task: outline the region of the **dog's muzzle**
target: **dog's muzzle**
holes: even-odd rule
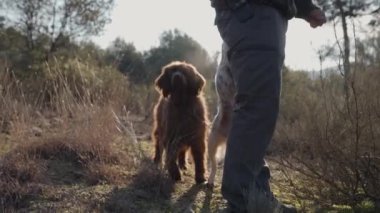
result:
[[[177,88],[178,86],[182,87],[187,85],[186,77],[179,71],[177,71],[173,73],[171,77],[171,83],[174,88]]]

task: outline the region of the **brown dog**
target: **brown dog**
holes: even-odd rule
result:
[[[160,164],[164,149],[166,152],[166,166],[172,179],[177,181],[182,179],[179,168],[186,169],[186,153],[190,147],[195,166],[195,179],[197,183],[203,183],[205,180],[205,158],[206,144],[205,144],[208,121],[207,114],[207,110],[202,90],[205,84],[205,80],[193,65],[183,62],[175,61],[163,67],[161,74],[155,81],[156,88],[161,94],[159,100],[154,109],[154,126],[152,135],[155,143],[155,153],[154,162]]]

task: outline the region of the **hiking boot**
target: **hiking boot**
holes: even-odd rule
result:
[[[277,200],[271,192],[267,192],[259,189],[256,187],[251,187],[251,191],[249,193],[248,205],[247,206],[248,213],[258,213],[256,212],[265,213],[297,213],[297,212],[296,208],[290,205],[286,205]]]
[[[278,205],[274,208],[273,213],[297,213],[297,211],[295,207],[291,205],[283,204],[279,202],[277,203],[280,205]]]
[[[240,209],[235,206],[229,202],[227,204],[227,208],[220,212],[218,213],[247,213],[247,211],[245,210]]]
[[[247,211],[238,210],[231,205],[226,205],[228,206],[217,213],[297,213],[297,211],[295,207],[290,205],[284,204],[281,203],[276,200],[277,204],[274,207],[269,205],[265,206],[255,210],[249,208],[249,210]]]
[[[287,205],[283,204],[283,211],[281,212],[286,213],[297,213],[297,209],[293,206],[291,205]]]

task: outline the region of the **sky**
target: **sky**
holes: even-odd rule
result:
[[[117,37],[123,38],[125,41],[134,43],[135,47],[140,51],[148,50],[152,47],[159,45],[159,37],[162,32],[176,28],[188,35],[198,42],[212,55],[220,51],[222,42],[214,22],[215,13],[208,0],[153,0],[147,1],[125,0],[116,0],[114,8],[111,15],[112,22],[106,26],[104,32],[100,35],[93,38],[94,42],[105,48]],[[287,37],[286,56],[285,65],[296,70],[319,70],[319,62],[317,54],[317,50],[323,45],[334,43],[335,39],[333,28],[328,25],[315,29],[310,28],[308,24],[304,20],[298,19],[294,19],[289,22]]]

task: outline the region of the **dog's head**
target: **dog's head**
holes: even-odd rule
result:
[[[187,97],[191,97],[198,96],[202,90],[206,82],[204,78],[197,70],[194,66],[188,63],[175,61],[170,63],[162,68],[161,74],[155,81],[156,86],[157,90],[161,92],[164,97],[168,97],[169,96],[175,99],[179,98],[182,99]]]

